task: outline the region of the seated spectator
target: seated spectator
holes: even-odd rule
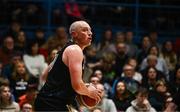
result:
[[[127,62],[127,64],[128,64],[134,67],[134,71],[135,69],[137,72],[138,68],[138,63],[136,59],[134,58],[129,58]]]
[[[29,84],[28,87],[28,88],[26,92],[26,93],[19,97],[19,102],[18,102],[20,107],[22,108],[22,106],[26,103],[28,103],[32,105],[33,106],[37,93],[37,85],[31,84],[33,85]]]
[[[131,74],[134,80],[136,80],[140,85],[142,81],[142,75],[138,72],[137,72],[135,68],[136,68],[136,64],[135,66],[136,62],[136,60],[135,60],[131,58],[130,60],[129,58],[128,64],[125,65],[123,69],[123,74],[122,72],[121,77],[125,77],[125,75]]]
[[[140,65],[141,64],[143,60],[147,57],[148,53],[148,50],[150,46],[150,41],[149,37],[145,35],[145,36],[142,37],[141,41],[140,46],[136,54],[137,56],[136,55],[137,61]],[[139,69],[139,64],[138,67]]]
[[[172,74],[175,69],[177,62],[177,56],[174,50],[173,49],[173,43],[170,41],[165,41],[162,47],[162,51],[161,49],[162,52],[160,56],[163,58],[164,58],[165,61],[167,65],[168,69],[170,73],[171,76]]]
[[[41,45],[44,45],[46,41],[45,36],[45,31],[41,28],[37,28],[35,32],[35,39],[37,42],[40,48],[43,46]]]
[[[116,49],[117,53],[115,59],[115,65],[114,70],[115,68],[116,77],[115,78],[121,77],[121,75],[123,71],[123,67],[127,62],[129,58],[129,56],[127,54],[127,47],[125,43],[117,43],[116,45]]]
[[[13,20],[10,25],[8,30],[5,35],[8,35],[12,37],[13,39],[17,38],[18,33],[21,31],[22,27],[22,25],[17,21],[15,21]]]
[[[154,91],[150,92],[149,96],[149,100],[152,106],[158,111],[163,111],[163,107],[167,99],[170,98],[173,100],[172,97],[171,93],[169,91],[169,87],[165,81],[164,80],[160,80],[156,82],[155,89]]]
[[[58,52],[58,49],[53,49],[50,53],[47,58],[47,63],[49,64],[53,61],[55,57]]]
[[[138,112],[142,111],[145,112],[143,111],[148,112],[156,112],[156,111],[151,105],[148,100],[148,93],[147,89],[143,88],[139,88],[136,94],[136,99],[131,102],[131,106],[127,108],[126,112]]]
[[[101,83],[103,83],[103,74],[101,70],[99,69],[98,69],[94,71],[93,75],[99,78]]]
[[[166,77],[164,73],[157,69],[156,64],[157,66],[158,60],[157,56],[153,55],[148,55],[147,58],[147,66],[143,68],[145,69],[140,70],[140,72],[142,75],[144,79],[148,76],[146,75],[148,70],[150,67],[155,68],[156,68],[157,72],[157,73],[161,78],[165,78],[166,80]]]
[[[9,87],[9,80],[7,78],[1,77],[0,78],[0,87],[3,85],[8,85]]]
[[[10,63],[4,66],[3,67],[2,72],[2,76],[8,79],[9,80],[11,80],[12,74],[15,68],[15,66],[18,62],[22,60],[22,56],[20,52],[17,52],[13,53],[13,54],[9,60],[10,60]]]
[[[119,81],[116,86],[115,88],[115,92],[113,98],[112,98],[116,106],[117,110],[121,112],[121,111],[125,111],[130,105],[130,103],[134,98],[132,94],[128,89],[127,91],[126,85],[123,81]]]
[[[116,75],[115,72],[114,68],[115,58],[114,54],[110,53],[104,53],[102,59],[100,68],[101,68],[103,74],[104,82],[102,83],[110,83],[108,84],[112,85],[112,83]]]
[[[13,40],[12,36],[6,36],[3,41],[3,43],[0,49],[0,61],[2,62],[3,66],[8,65],[6,64],[10,64],[10,60],[12,56],[14,53],[14,38]]]
[[[23,104],[21,111],[22,112],[33,112],[33,108],[31,104],[27,103]]]
[[[107,82],[105,81],[104,76],[101,70],[98,69],[94,71],[93,76],[97,77],[99,79],[99,83],[103,84],[104,86],[105,92],[105,96],[111,98],[112,90],[111,92],[112,88],[111,85]]]
[[[15,39],[15,43],[14,47],[15,51],[17,51],[21,53],[22,54],[26,53],[27,43],[27,39],[26,35],[24,31],[19,31],[17,37]]]
[[[138,80],[136,79],[140,79],[138,75],[136,73],[135,75],[134,68],[130,65],[126,64],[125,66],[124,64],[123,70],[124,76],[120,76],[122,77],[119,79],[124,81],[126,85],[128,90],[134,94],[137,90],[139,86],[140,82],[139,84],[139,80],[137,81]]]
[[[95,46],[90,46],[86,48],[85,53],[85,57],[86,61],[85,62],[90,69],[94,70],[100,67],[98,66],[101,66],[101,62],[100,61],[97,57],[96,54],[97,56],[97,48],[96,50]]]
[[[43,55],[39,54],[38,50],[39,48],[38,43],[36,41],[32,41],[28,47],[27,54],[24,54],[23,56],[23,60],[28,71],[30,75],[30,79],[28,80],[33,81],[34,81],[34,83],[38,85],[39,83],[39,78],[40,76],[43,72],[47,66],[47,62],[46,64],[45,59]]]
[[[41,50],[45,50],[47,53],[48,54],[54,49],[58,49],[58,50],[62,48],[68,40],[68,36],[66,30],[66,28],[64,27],[58,27],[56,30],[54,35],[50,36],[46,42],[44,42],[46,43],[42,45]]]
[[[14,100],[13,102],[11,91],[10,93],[10,87],[7,85],[4,85],[0,86],[0,111],[3,112],[19,112],[20,110],[18,103],[17,104]]]
[[[96,76],[92,75],[90,78],[89,82],[95,85],[100,83],[100,79]]]
[[[100,58],[102,57],[104,53],[114,52],[113,51],[113,49],[111,49],[114,44],[113,41],[113,33],[111,28],[108,28],[104,30],[102,34],[101,40],[98,44],[97,42],[97,48],[96,46],[97,50],[97,57]]]
[[[151,45],[156,46],[157,46],[160,50],[162,46],[158,41],[158,32],[156,31],[152,31],[149,33],[149,37],[150,39]]]
[[[170,89],[175,103],[176,103],[178,111],[180,111],[180,96],[179,98],[180,94],[180,66],[176,68],[174,73],[170,81]]]
[[[114,41],[115,45],[117,43],[125,43],[125,36],[124,32],[122,32],[118,31],[117,33],[116,31],[115,38],[115,43]]]
[[[45,71],[47,70],[43,71],[44,72],[40,75],[40,79],[39,82],[40,80],[39,85],[39,89],[43,86],[45,82],[48,75],[47,73],[49,73]],[[55,59],[53,58],[55,58],[58,51],[59,50],[55,49],[53,50],[52,50],[50,54],[49,53],[47,61],[48,65]]]
[[[133,42],[134,35],[133,31],[127,31],[125,36],[125,40],[127,47],[127,53],[129,57],[135,57],[138,49],[137,50],[137,45],[134,43]]]
[[[163,72],[163,74],[165,74],[166,79],[169,80],[169,71],[167,65],[165,61],[161,56],[160,58],[160,52],[158,47],[156,46],[152,46],[149,48],[148,55],[148,56],[151,55],[157,56],[157,62],[155,66],[159,71]],[[147,58],[145,58],[141,64],[140,69],[141,70],[142,70],[148,66]]]
[[[154,91],[156,83],[158,82],[156,81],[163,79],[161,80],[165,80],[163,76],[160,75],[162,74],[158,74],[158,70],[156,68],[152,67],[148,67],[147,70],[147,71],[143,78],[142,83],[141,85],[146,88],[150,91]]]
[[[10,80],[11,84],[10,82],[10,85],[13,90],[13,94],[15,97],[15,101],[19,102],[18,101],[18,99],[21,95],[25,94],[25,93],[27,89],[29,79],[29,75],[25,67],[25,65],[23,61],[18,62],[15,66],[15,68],[12,74],[12,76]]]
[[[85,108],[85,110],[84,108],[82,112],[88,112],[86,111],[90,112],[93,111],[93,110],[98,108],[103,112],[117,112],[117,111],[116,107],[114,103],[111,99],[107,99],[105,96],[105,92],[104,87],[102,84],[98,83],[99,84],[96,84],[97,89],[100,89],[102,92],[102,96],[103,96],[101,101],[100,101],[98,105],[95,106],[95,108],[89,109]]]

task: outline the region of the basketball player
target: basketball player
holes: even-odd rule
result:
[[[82,79],[83,61],[83,49],[91,44],[92,39],[92,35],[91,28],[87,22],[83,21],[74,21],[76,22],[72,23],[69,29],[69,32],[72,38],[70,42],[68,42],[62,50],[58,52],[55,58],[46,71],[48,71],[48,76],[46,82],[40,91],[35,101],[35,110],[38,111],[66,111],[68,110],[67,105],[71,105],[75,106],[76,102],[75,103],[75,98],[76,94],[85,95],[96,100],[96,101],[100,101],[101,97],[101,91],[97,89],[95,90],[88,90],[85,84]]]

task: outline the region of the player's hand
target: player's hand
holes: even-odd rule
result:
[[[100,102],[102,98],[102,91],[98,89],[97,89],[93,86],[91,85],[87,88],[91,88],[93,89],[89,89],[89,97],[96,100],[98,102]]]

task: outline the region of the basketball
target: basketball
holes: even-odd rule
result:
[[[84,106],[88,108],[92,108],[96,106],[99,102],[97,101],[96,100],[84,95],[80,95],[78,94],[76,98],[78,99],[76,100],[80,103],[79,104]],[[87,86],[89,90],[93,90],[96,89],[93,85],[89,85]]]

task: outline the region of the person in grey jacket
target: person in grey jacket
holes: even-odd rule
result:
[[[148,92],[146,88],[139,88],[139,90],[138,90],[136,95],[136,99],[131,102],[131,106],[127,108],[126,112],[156,112],[156,110],[152,107],[147,98],[148,98]]]

